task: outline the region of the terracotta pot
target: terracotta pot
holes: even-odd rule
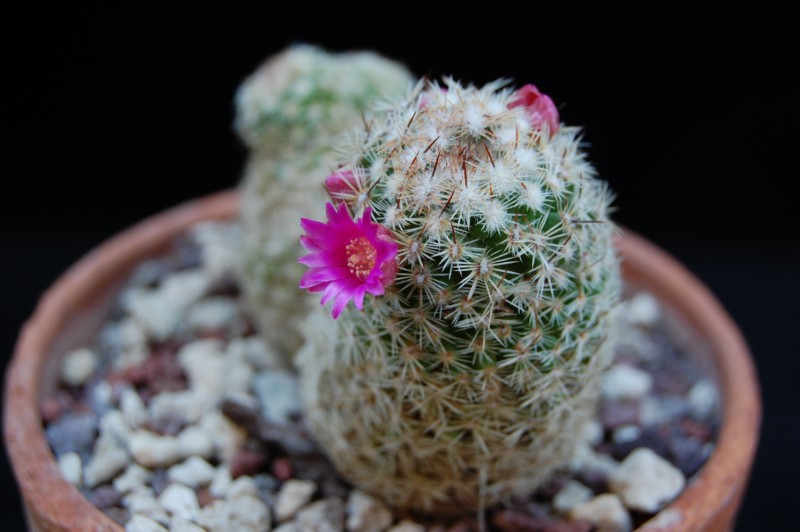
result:
[[[39,409],[40,402],[56,386],[60,355],[89,341],[103,321],[116,293],[137,264],[166,250],[174,238],[199,220],[233,218],[238,202],[235,192],[225,192],[191,202],[144,221],[100,246],[75,265],[50,288],[40,301],[34,315],[24,327],[6,378],[4,424],[5,440],[32,530],[123,530],[97,509],[63,478],[45,439]],[[628,234],[616,242],[624,258],[624,275],[629,282],[654,293],[664,305],[681,315],[708,343],[712,350],[711,358],[720,380],[723,402],[723,423],[715,451],[698,476],[675,502],[642,528],[649,530],[696,530],[723,531],[731,528],[752,464],[760,427],[761,408],[755,372],[746,344],[735,325],[708,289],[665,253],[638,236]]]

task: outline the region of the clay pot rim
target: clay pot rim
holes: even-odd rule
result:
[[[45,439],[39,409],[40,380],[44,367],[43,353],[47,353],[56,334],[77,306],[114,280],[117,273],[152,255],[193,224],[203,220],[232,218],[238,206],[238,193],[230,190],[187,203],[147,219],[100,245],[69,269],[41,298],[33,315],[23,328],[7,373],[5,387],[4,434],[8,454],[30,517],[43,529],[64,530],[98,529],[122,531],[121,527],[97,509],[63,477]],[[646,280],[646,287],[682,314],[707,339],[719,374],[724,409],[722,426],[715,449],[699,475],[675,501],[642,528],[649,530],[679,530],[690,524],[696,530],[726,522],[738,504],[754,458],[761,420],[761,404],[755,369],[744,339],[732,320],[710,291],[671,256],[637,235],[627,231],[616,243],[624,259],[623,268],[627,278]]]

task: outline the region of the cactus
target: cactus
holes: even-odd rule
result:
[[[333,321],[320,308],[306,322],[307,342],[296,359],[302,378],[308,421],[316,438],[346,479],[398,507],[438,512],[486,504],[533,491],[570,458],[596,402],[596,380],[608,362],[613,336],[613,317],[621,286],[618,260],[611,244],[615,229],[608,217],[611,195],[581,151],[579,129],[560,125],[553,101],[530,84],[515,92],[498,82],[479,88],[447,80],[420,84],[410,100],[388,111],[384,119],[363,130],[341,152],[341,169],[328,178],[328,223],[303,220],[303,245],[311,252],[299,260],[310,267],[300,285],[333,301]],[[345,307],[351,299],[361,312]]]
[[[242,206],[243,246],[240,276],[247,299],[265,339],[289,360],[301,342],[296,326],[310,306],[296,287],[296,281],[303,269],[295,263],[299,248],[300,227],[285,220],[299,220],[301,216],[318,216],[322,214],[325,194],[321,181],[331,168],[331,140],[338,134],[362,123],[370,113],[368,103],[377,96],[386,98],[405,94],[414,81],[408,71],[400,65],[369,52],[331,54],[315,47],[300,45],[291,48],[268,61],[242,84],[236,96],[237,112],[235,128],[251,151],[242,184]]]

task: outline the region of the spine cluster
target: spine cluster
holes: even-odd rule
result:
[[[309,301],[296,286],[303,268],[295,262],[300,252],[298,219],[303,216],[320,216],[324,211],[325,191],[322,185],[325,176],[332,169],[331,146],[336,136],[369,120],[371,113],[370,102],[376,98],[389,98],[405,95],[413,81],[409,72],[400,65],[369,52],[332,54],[311,46],[301,45],[291,48],[269,60],[241,85],[236,98],[237,115],[234,128],[251,151],[242,182],[242,203],[243,245],[240,275],[245,293],[263,335],[272,346],[290,358],[301,342],[297,324],[308,311]]]
[[[619,265],[612,246],[614,228],[609,218],[611,194],[584,157],[578,129],[559,124],[553,102],[530,86],[515,92],[498,82],[479,88],[448,81],[421,83],[408,101],[386,108],[383,115],[367,125],[340,152],[337,186],[329,187],[332,203],[345,206],[354,217],[370,212],[373,221],[387,229],[398,247],[396,277],[381,296],[366,296],[362,312],[347,308],[335,322],[321,312],[306,322],[307,342],[298,360],[303,377],[309,419],[315,434],[342,474],[360,487],[401,507],[445,511],[455,505],[486,503],[534,489],[570,457],[579,432],[592,411],[596,380],[607,362],[613,313],[620,291]]]

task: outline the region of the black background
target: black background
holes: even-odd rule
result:
[[[800,435],[796,414],[800,351],[789,339],[800,315],[798,212],[797,165],[798,89],[793,80],[799,57],[797,33],[783,13],[700,15],[666,11],[645,13],[611,9],[547,13],[538,7],[521,10],[497,2],[472,9],[455,2],[444,8],[399,3],[357,8],[296,2],[263,11],[192,9],[173,13],[132,7],[59,13],[35,6],[25,14],[4,14],[2,33],[2,135],[0,223],[0,336],[3,361],[9,357],[20,325],[33,310],[38,295],[71,263],[104,239],[140,219],[182,201],[235,185],[246,153],[231,131],[234,88],[263,58],[294,42],[313,42],[335,50],[370,48],[407,63],[416,74],[447,75],[481,84],[502,76],[536,84],[555,99],[564,122],[584,125],[591,158],[617,194],[617,220],[668,249],[710,286],[740,325],[751,346],[760,374],[765,410],[761,446],[737,530],[791,530],[795,521]],[[4,530],[22,529],[21,511],[9,466],[0,459]]]

